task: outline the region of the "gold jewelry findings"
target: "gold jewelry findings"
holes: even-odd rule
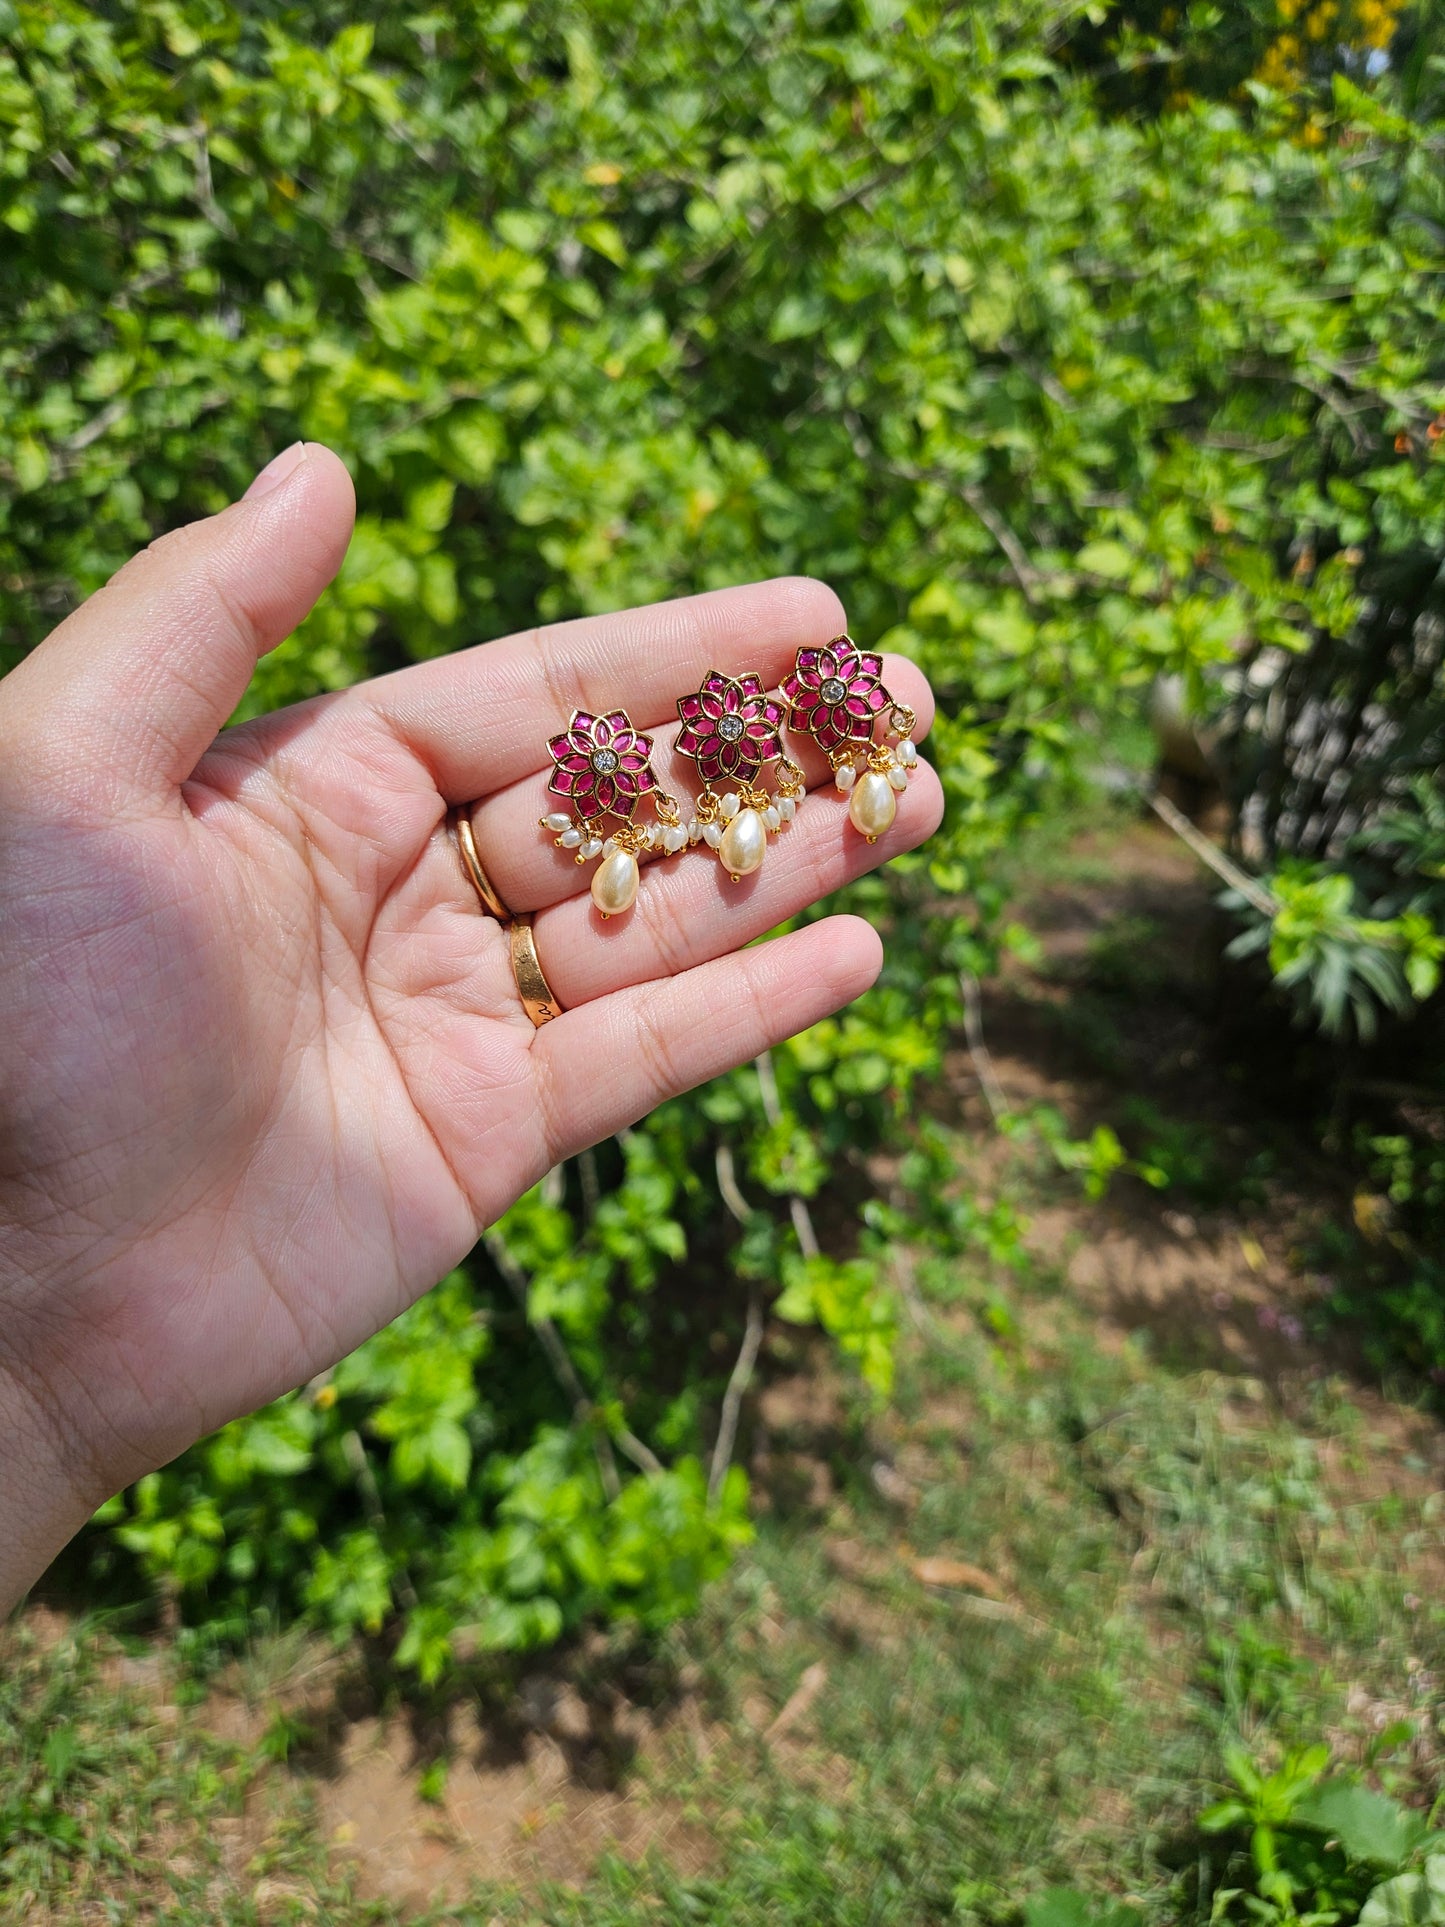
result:
[[[570,799],[575,813],[558,810],[541,817],[538,826],[554,834],[556,846],[573,851],[579,865],[600,856],[603,860],[591,879],[591,896],[603,919],[628,911],[635,901],[639,883],[638,857],[646,851],[673,855],[689,841],[675,799],[659,789],[650,762],[652,739],[637,731],[623,709],[602,717],[575,710],[567,730],[551,739],[548,748],[555,765],[548,786],[553,793]],[[650,796],[658,821],[651,826],[634,823],[633,814],[644,796]],[[617,827],[608,830],[608,817],[618,818]]]
[[[917,717],[910,706],[895,702],[881,680],[882,660],[878,654],[861,652],[846,634],[821,647],[803,647],[796,652],[794,669],[780,688],[790,704],[788,727],[811,735],[829,758],[838,791],[849,796],[849,819],[871,844],[890,827],[896,814],[897,793],[905,789],[919,759],[912,737]],[[878,718],[886,715],[885,741],[874,740]]]
[[[518,913],[509,925],[511,962],[518,993],[529,1018],[538,1028],[562,1014],[562,1006],[551,990],[541,966],[535,943],[531,913]]]
[[[487,876],[479,856],[470,815],[470,806],[460,806],[452,811],[451,819],[463,868],[478,897],[484,912],[504,924],[508,921],[510,913]]]
[[[757,675],[733,678],[711,669],[698,690],[679,699],[677,706],[682,726],[674,747],[697,764],[704,783],[686,832],[689,841],[712,847],[734,881],[758,869],[765,858],[768,834],[778,832],[791,822],[806,793],[802,769],[785,756],[780,735],[784,706],[767,695]],[[775,796],[760,783],[764,764],[777,761],[779,785]]]

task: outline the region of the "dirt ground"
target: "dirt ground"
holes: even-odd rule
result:
[[[1020,913],[1041,944],[1042,961],[1030,968],[1013,963],[984,997],[984,1024],[993,1071],[1012,1105],[1054,1105],[1081,1134],[1101,1121],[1119,1122],[1121,1101],[1139,1093],[1198,1133],[1226,1172],[1245,1163],[1259,1132],[1260,1088],[1279,1069],[1262,1062],[1257,1080],[1232,1054],[1247,1055],[1249,1041],[1231,1035],[1229,1001],[1239,990],[1219,961],[1227,932],[1214,902],[1216,887],[1189,851],[1163,827],[1143,819],[1119,834],[1081,841],[1073,853],[1084,875],[1031,892]],[[1306,1127],[1283,1115],[1271,1120],[1271,1167],[1252,1195],[1195,1198],[1129,1181],[1116,1183],[1100,1204],[1069,1196],[1031,1210],[1030,1244],[1040,1256],[1063,1267],[1070,1295],[1096,1312],[1100,1336],[1120,1340],[1146,1331],[1176,1365],[1257,1375],[1277,1387],[1329,1364],[1351,1367],[1358,1361],[1347,1339],[1302,1345],[1307,1315],[1323,1281],[1301,1261],[1311,1233],[1325,1217],[1347,1217],[1352,1201]],[[961,1117],[986,1142],[990,1120],[972,1054],[959,1050],[948,1061],[948,1083]],[[1094,1003],[1106,1000],[1109,1008],[1103,1035]]]

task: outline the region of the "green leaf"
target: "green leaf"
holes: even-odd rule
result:
[[[407,500],[407,520],[413,527],[438,534],[446,529],[451,517],[456,485],[447,477],[438,477],[412,489]]]
[[[57,1786],[62,1786],[69,1778],[80,1756],[80,1742],[73,1726],[63,1724],[54,1728],[47,1734],[41,1750],[41,1758],[47,1777]]]
[[[443,1485],[458,1491],[465,1486],[470,1472],[472,1452],[470,1442],[461,1426],[449,1420],[439,1419],[426,1435],[431,1469]]]
[[[1396,140],[1408,140],[1414,131],[1410,121],[1387,110],[1372,96],[1337,70],[1330,76],[1335,105],[1342,116],[1377,133]]]
[[[1445,1857],[1434,1857],[1426,1862],[1423,1871],[1402,1874],[1377,1886],[1366,1901],[1359,1915],[1359,1927],[1440,1927],[1445,1921]]]
[[[11,464],[16,484],[21,493],[33,493],[43,488],[50,475],[49,457],[44,446],[34,438],[22,436],[13,446],[11,453]]]
[[[457,620],[459,601],[455,565],[451,556],[444,553],[435,553],[422,558],[418,568],[419,587],[418,596],[421,607],[432,621],[447,628]]]
[[[374,29],[370,23],[356,23],[340,29],[331,45],[332,56],[342,70],[356,70],[364,66],[371,54],[374,40]]]
[[[1440,982],[1441,970],[1439,962],[1433,957],[1417,953],[1409,956],[1406,960],[1404,968],[1409,989],[1417,1002],[1423,1002],[1433,995]]]
[[[578,238],[588,247],[620,268],[627,262],[627,248],[620,231],[612,222],[604,219],[592,219],[581,223],[578,228]]]
[[[1424,1817],[1407,1809],[1381,1792],[1343,1780],[1332,1780],[1313,1788],[1294,1809],[1293,1821],[1337,1839],[1350,1860],[1385,1867],[1397,1867],[1405,1861],[1427,1832]]]
[[[1024,1927],[1136,1927],[1142,1917],[1138,1910],[1109,1899],[1094,1899],[1073,1888],[1059,1886],[1051,1888],[1025,1902],[1023,1908]]]
[[[468,406],[454,411],[442,422],[440,434],[449,463],[463,481],[475,486],[486,482],[493,473],[505,444],[505,432],[502,420],[496,413],[480,406]]]
[[[1112,580],[1122,580],[1130,574],[1136,565],[1137,559],[1122,543],[1114,540],[1098,540],[1087,544],[1079,550],[1076,559],[1079,568],[1089,574]]]
[[[1247,1825],[1250,1819],[1250,1810],[1238,1799],[1227,1799],[1211,1804],[1200,1813],[1198,1823],[1203,1830],[1209,1832],[1227,1831]]]
[[[799,294],[788,294],[782,299],[773,315],[769,332],[772,340],[780,343],[816,334],[826,323],[828,310],[818,297]]]

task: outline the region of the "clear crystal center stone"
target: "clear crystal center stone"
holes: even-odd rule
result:
[[[835,705],[843,700],[846,693],[846,688],[844,682],[835,676],[822,682],[820,693],[823,699],[828,705]]]
[[[595,772],[602,775],[609,775],[616,771],[619,761],[617,753],[609,749],[599,749],[592,755],[592,765]]]
[[[744,727],[743,720],[738,716],[729,714],[722,717],[719,721],[717,726],[719,735],[725,740],[731,742],[737,741],[742,735]]]

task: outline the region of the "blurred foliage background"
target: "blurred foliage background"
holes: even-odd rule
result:
[[[106,1507],[80,1549],[91,1584],[161,1587],[198,1644],[237,1637],[272,1612],[399,1639],[398,1660],[429,1683],[475,1652],[539,1645],[598,1615],[656,1626],[687,1610],[748,1531],[745,1475],[710,1449],[745,1303],[826,1329],[880,1399],[889,1390],[894,1246],[998,1241],[1006,1225],[945,1205],[947,1141],[910,1117],[979,980],[1015,938],[997,868],[1001,851],[1103,767],[1163,676],[1207,735],[1264,908],[1239,904],[1236,949],[1268,960],[1237,983],[1282,1035],[1297,1020],[1332,1039],[1313,1073],[1321,1128],[1389,1213],[1356,1269],[1380,1358],[1445,1378],[1445,1182],[1438,979],[1445,942],[1445,810],[1437,787],[1445,716],[1445,335],[1445,46],[1434,11],[1389,0],[1233,0],[1189,6],[1049,0],[738,0],[385,8],[359,0],[0,4],[0,664],[11,663],[148,538],[233,499],[270,454],[301,435],[337,448],[357,479],[358,531],[335,590],[257,673],[247,713],[543,620],[795,570],[826,577],[843,595],[855,636],[912,654],[934,678],[947,822],[929,849],[850,893],[889,937],[885,979],[859,1006],[551,1176],[439,1290],[323,1380],[222,1433]],[[1100,1187],[1125,1156],[1110,1132],[1055,1150]],[[794,1199],[828,1204],[826,1251],[798,1239]],[[868,1157],[906,1146],[900,1184],[873,1197]],[[1370,1097],[1403,1053],[1416,1106]]]

